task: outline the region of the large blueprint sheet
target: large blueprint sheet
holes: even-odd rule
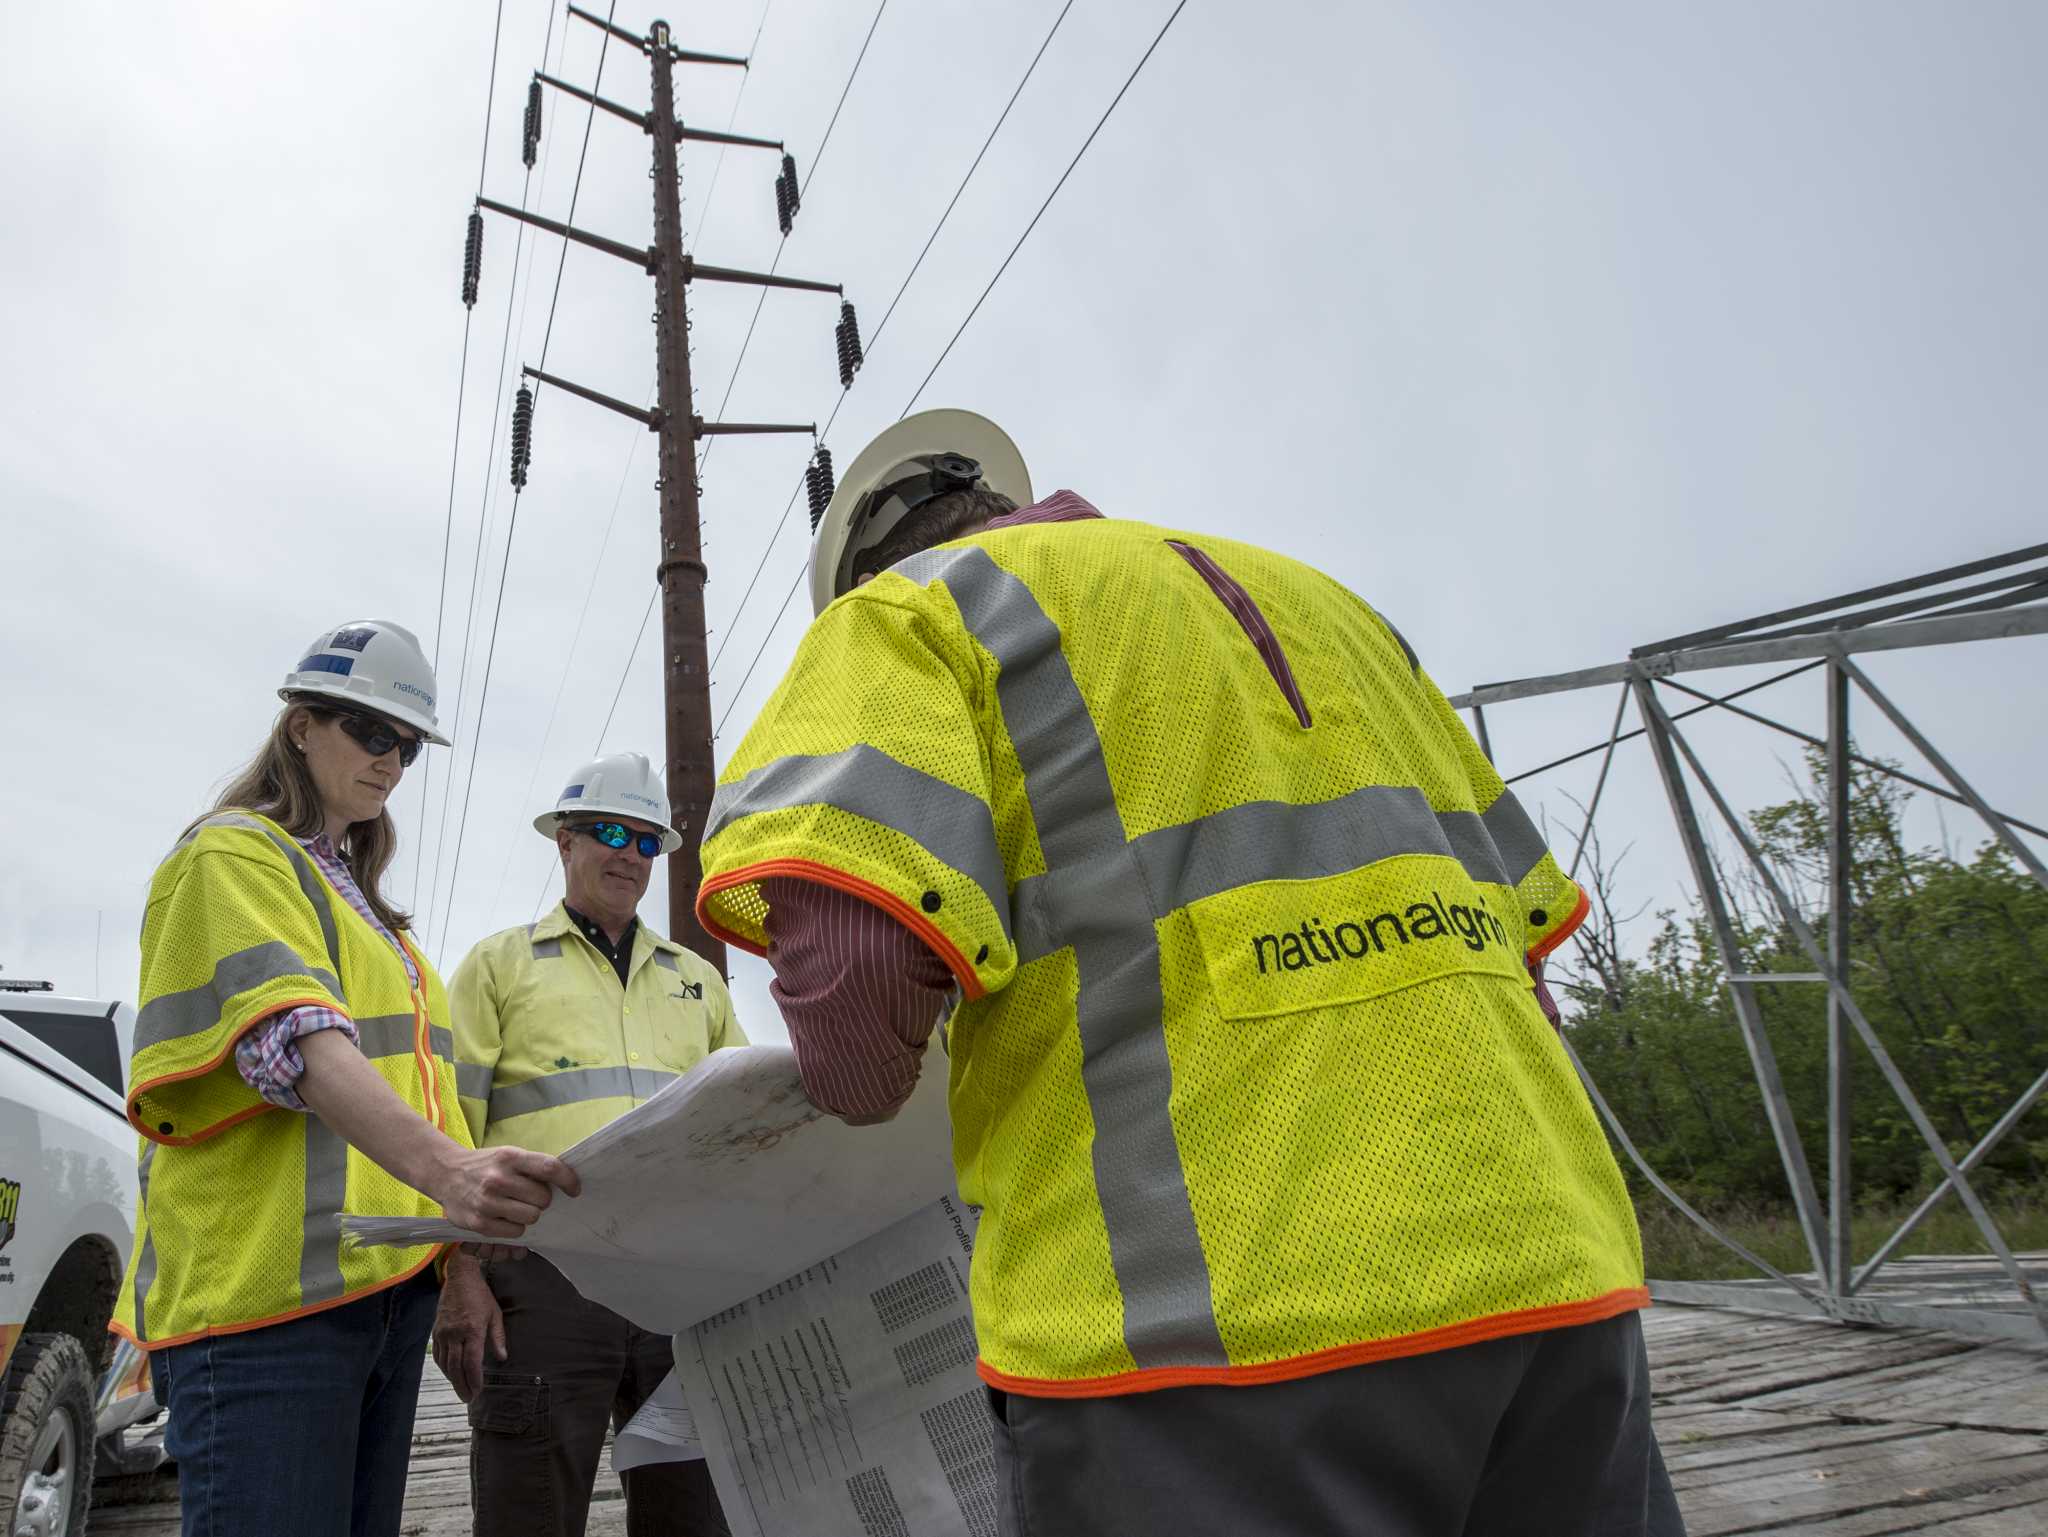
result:
[[[794,1054],[788,1047],[752,1046],[719,1051],[641,1105],[572,1147],[563,1156],[584,1181],[580,1198],[557,1197],[519,1242],[553,1262],[583,1294],[653,1332],[675,1333],[748,1298],[927,1206],[953,1189],[944,1072],[926,1071],[906,1108],[889,1124],[853,1128],[813,1107],[803,1093]],[[349,1216],[344,1225],[359,1242],[404,1245],[477,1239],[447,1222]]]

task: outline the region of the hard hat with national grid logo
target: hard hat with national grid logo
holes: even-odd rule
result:
[[[662,830],[662,854],[673,853],[682,843],[681,835],[671,826],[669,804],[661,778],[644,754],[622,753],[599,757],[580,766],[571,776],[553,809],[534,818],[535,831],[552,840],[558,827],[572,816],[622,816],[653,824]]]
[[[934,497],[978,484],[1008,497],[1020,507],[1032,502],[1030,475],[1019,450],[1002,428],[972,411],[939,408],[900,420],[866,446],[839,482],[815,536],[810,567],[811,594],[815,614],[854,585],[856,557],[882,543],[902,519]]]
[[[317,635],[278,691],[284,700],[303,695],[324,696],[374,712],[418,731],[426,741],[443,746],[453,745],[437,728],[435,674],[414,633],[389,620],[366,619],[347,622]]]

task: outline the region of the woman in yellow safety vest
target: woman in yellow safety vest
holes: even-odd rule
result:
[[[440,1289],[435,1250],[345,1246],[342,1212],[437,1216],[489,1237],[516,1237],[576,1176],[556,1159],[511,1146],[476,1150],[459,1107],[446,993],[380,885],[398,845],[386,802],[425,743],[438,743],[434,675],[412,633],[385,620],[362,620],[323,632],[284,680],[282,709],[261,751],[157,868],[148,902],[127,1109],[142,1141],[137,1237],[112,1327],[150,1352],[157,1397],[168,1407],[167,1450],[178,1462],[185,1537],[367,1537],[398,1532],[417,1391]]]

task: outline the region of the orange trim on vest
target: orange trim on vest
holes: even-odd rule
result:
[[[425,1118],[444,1134],[447,1129],[446,1110],[439,1083],[438,1065],[440,1060],[434,1055],[431,1040],[431,1018],[424,992],[425,963],[400,935],[399,942],[410,956],[422,980],[421,987],[410,992],[414,1008],[415,1031],[413,1055],[421,1086]]]
[[[448,1245],[435,1245],[430,1253],[418,1264],[391,1278],[329,1300],[263,1318],[227,1325],[211,1326],[169,1338],[144,1341],[117,1319],[109,1321],[108,1330],[136,1345],[146,1352],[186,1344],[202,1338],[236,1334],[317,1314],[392,1288],[416,1276],[437,1260]]]
[[[284,1000],[248,1025],[211,1060],[194,1068],[160,1075],[134,1088],[129,1094],[124,1109],[130,1125],[148,1140],[167,1146],[187,1146],[206,1140],[267,1110],[278,1108],[265,1101],[188,1136],[180,1137],[161,1133],[139,1122],[136,1112],[140,1097],[162,1085],[184,1081],[211,1073],[228,1059],[241,1037],[279,1013],[303,1006],[313,1006],[337,1012],[333,998],[324,996]]]
[[[1106,1377],[1059,1379],[1013,1377],[977,1360],[977,1372],[988,1385],[1027,1397],[1064,1398],[1108,1397],[1196,1385],[1251,1386],[1293,1380],[1371,1362],[1413,1356],[1525,1333],[1595,1323],[1651,1305],[1647,1287],[1621,1289],[1587,1301],[1510,1312],[1394,1338],[1368,1341],[1277,1361],[1239,1366],[1148,1368]]]
[[[707,905],[709,897],[738,885],[755,883],[773,876],[793,876],[844,891],[882,909],[926,943],[954,974],[968,1001],[977,1001],[987,994],[972,966],[953,943],[925,915],[889,891],[828,865],[804,859],[776,859],[753,864],[707,880],[699,888],[695,915],[713,937],[764,958],[766,949],[726,929],[711,918]]]
[[[1573,934],[1584,921],[1590,911],[1590,897],[1584,890],[1580,889],[1577,904],[1565,923],[1542,944],[1527,953],[1527,963],[1533,965],[1543,960]]]

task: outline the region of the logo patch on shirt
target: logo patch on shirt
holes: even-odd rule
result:
[[[1192,904],[1188,910],[1211,980],[1220,1013],[1227,1018],[1256,1018],[1356,1003],[1453,974],[1484,973],[1526,988],[1522,932],[1452,857],[1402,854],[1338,876],[1304,880],[1276,880],[1233,889]]]

